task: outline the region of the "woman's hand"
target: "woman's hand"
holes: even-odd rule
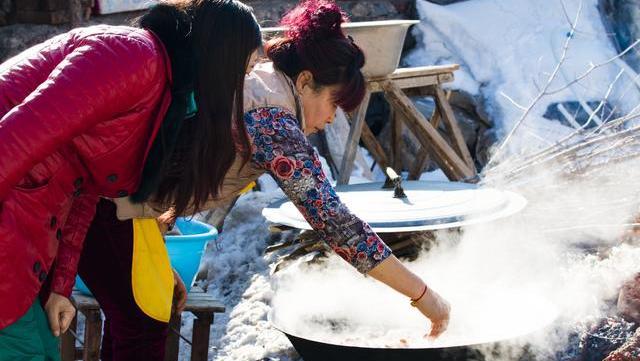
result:
[[[416,303],[416,308],[430,320],[432,324],[431,330],[428,336],[434,338],[438,336],[447,329],[449,321],[450,309],[450,304],[435,291],[427,287],[427,290],[423,296]]]
[[[176,219],[174,209],[172,208],[167,211],[156,218],[156,220],[160,229],[160,232],[164,235],[171,229],[174,224]]]
[[[367,273],[379,281],[384,283],[411,299],[415,299],[419,298],[415,305],[432,323],[432,327],[428,337],[436,337],[443,333],[447,328],[449,320],[450,306],[439,294],[428,286],[425,294],[420,297],[422,291],[424,290],[425,284],[422,279],[406,268],[393,254]]]
[[[179,275],[175,270],[173,270],[174,276],[174,287],[173,308],[173,312],[179,314],[183,311],[186,305],[187,297],[187,292],[186,287],[183,281]]]
[[[66,332],[70,325],[76,313],[76,309],[68,298],[56,293],[52,292],[44,308],[48,318],[51,331],[57,337]]]

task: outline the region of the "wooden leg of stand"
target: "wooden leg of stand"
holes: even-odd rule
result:
[[[390,81],[383,83],[383,88],[385,92],[385,96],[391,105],[404,114],[405,118],[405,123],[419,139],[422,145],[428,149],[444,173],[452,180],[458,180],[475,176],[475,171],[471,170],[468,166],[437,131],[417,109],[408,97],[403,93],[401,89]]]
[[[349,179],[352,171],[358,144],[359,144],[360,139],[370,98],[370,93],[368,90],[359,108],[355,113],[354,119],[351,124],[351,127],[348,138],[338,177],[337,184],[348,184]]]

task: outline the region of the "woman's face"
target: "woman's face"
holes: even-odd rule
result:
[[[324,129],[325,126],[333,122],[337,108],[335,101],[335,94],[339,89],[339,85],[334,85],[318,87],[314,85],[311,73],[307,71],[301,72],[296,81],[296,88],[301,99],[304,112],[305,126],[304,131],[306,135],[314,133]]]

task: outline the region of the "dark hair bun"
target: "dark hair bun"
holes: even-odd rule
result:
[[[361,69],[365,62],[364,53],[353,41],[350,37],[346,37],[341,28],[341,23],[348,21],[347,16],[343,13],[335,2],[328,0],[305,0],[283,18],[281,25],[286,26],[287,30],[284,37],[273,39],[266,45],[266,54],[273,62],[276,69],[282,72],[295,81],[300,73],[305,70],[312,72],[314,83],[319,86],[339,85],[340,89],[334,96],[334,102],[345,110],[350,111],[356,108],[362,100],[366,91],[366,84]]]
[[[275,63],[278,69],[290,75],[297,74],[302,70],[300,60],[296,52],[296,44],[292,38],[276,38],[278,39],[273,39],[267,43],[265,51],[269,59]]]
[[[281,21],[281,25],[288,27],[286,35],[296,42],[312,39],[313,40],[320,40],[338,38],[344,37],[341,27],[342,23],[348,21],[348,17],[339,7],[334,1],[324,0],[306,0],[298,5],[285,16]]]

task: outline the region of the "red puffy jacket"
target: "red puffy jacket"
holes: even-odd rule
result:
[[[171,101],[170,87],[171,79],[169,59],[161,42],[150,31],[128,27],[97,26],[73,30],[28,50],[0,65],[0,276],[0,330],[24,315],[34,301],[44,282],[49,279],[52,291],[68,296],[72,289],[84,237],[94,214],[98,197],[124,197],[138,188],[146,155]]]

